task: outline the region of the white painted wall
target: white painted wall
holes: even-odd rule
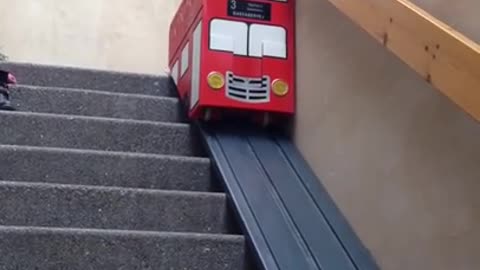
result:
[[[163,72],[167,64],[168,44],[168,32],[169,24],[181,0],[29,0],[0,0],[0,51],[9,56],[10,60],[15,61],[77,66],[124,71],[151,73]]]

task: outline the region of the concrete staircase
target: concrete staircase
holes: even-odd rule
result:
[[[177,270],[194,269],[212,270],[229,269],[235,270],[253,269],[248,257],[244,237],[239,234],[229,210],[227,199],[212,175],[210,160],[204,156],[196,135],[185,119],[167,77],[11,63],[1,63],[0,67],[14,72],[20,84],[12,90],[13,103],[18,107],[18,112],[0,112],[0,269],[42,270],[59,269],[77,270],[96,269],[108,270],[159,269]]]

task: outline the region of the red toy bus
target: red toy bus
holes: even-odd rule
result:
[[[295,110],[295,0],[183,0],[170,26],[169,67],[170,76],[176,85],[179,96],[188,109],[188,118],[208,120],[221,115],[226,111],[248,112],[261,117],[263,124],[269,123],[273,116],[292,116]]]

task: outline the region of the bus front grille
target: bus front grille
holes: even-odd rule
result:
[[[270,79],[268,76],[264,76],[261,78],[250,78],[238,76],[235,75],[231,72],[227,72],[226,89],[226,95],[228,98],[242,102],[253,103],[266,103],[270,101]]]

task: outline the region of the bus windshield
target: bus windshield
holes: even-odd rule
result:
[[[209,46],[211,50],[231,52],[236,55],[255,57],[273,57],[286,59],[287,55],[287,41],[285,27],[260,24],[248,24],[244,22],[220,19],[213,19],[210,24]]]

